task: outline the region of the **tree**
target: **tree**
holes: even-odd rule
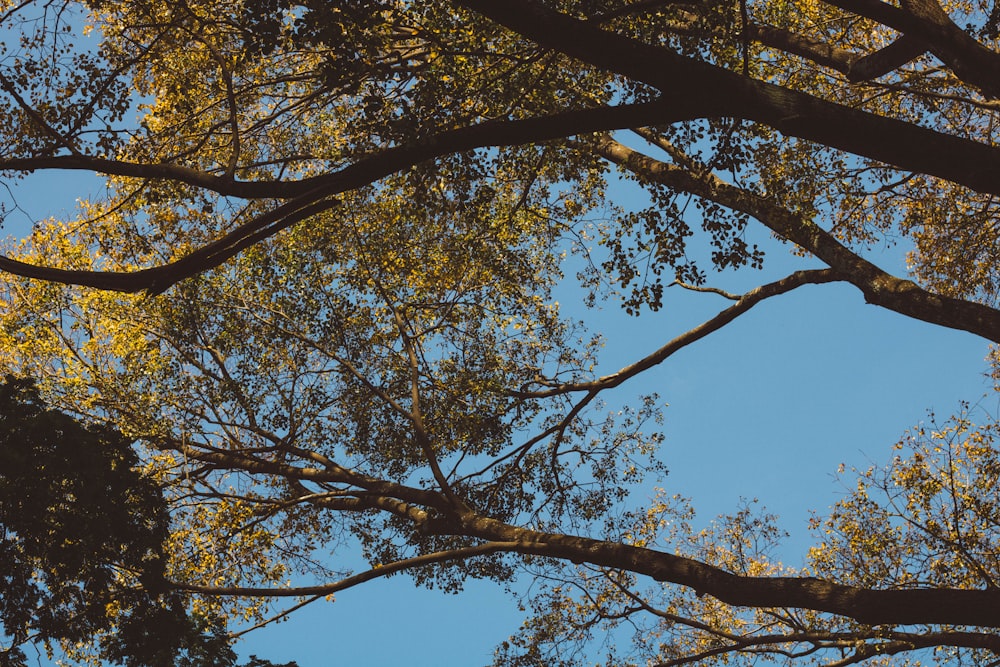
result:
[[[121,435],[106,427],[87,428],[65,414],[45,408],[31,383],[8,377],[0,389],[0,527],[2,531],[0,574],[5,588],[0,620],[12,643],[0,656],[4,665],[28,665],[20,644],[99,641],[101,657],[132,665],[233,665],[236,658],[220,628],[203,628],[187,617],[180,594],[163,585],[165,569],[163,547],[169,532],[169,515],[157,484],[137,472],[138,457]]]
[[[628,493],[661,472],[655,396],[607,418],[597,415],[600,397],[769,299],[806,285],[846,281],[883,309],[999,342],[996,211],[1000,153],[992,144],[999,69],[996,10],[973,2],[846,0],[778,2],[463,0],[409,4],[392,0],[96,2],[7,3],[0,22],[20,40],[5,40],[0,85],[9,108],[0,167],[10,178],[52,170],[87,170],[107,177],[107,194],[82,204],[79,219],[43,221],[0,261],[6,275],[1,352],[7,370],[37,379],[47,401],[83,420],[111,425],[137,447],[145,475],[159,484],[171,514],[163,584],[196,625],[217,618],[268,622],[270,599],[300,598],[295,606],[398,571],[451,590],[471,576],[507,581],[525,567],[547,582],[530,602],[536,616],[497,655],[498,664],[576,664],[567,645],[628,619],[638,634],[610,664],[775,660],[890,663],[895,655],[986,664],[1000,652],[996,423],[972,424],[967,414],[904,439],[889,469],[862,471],[856,490],[816,526],[826,535],[801,571],[770,563],[766,547],[780,535],[771,518],[744,507],[706,534],[690,531],[686,501],[666,497],[637,511]],[[561,315],[550,290],[561,281],[567,253],[578,257],[591,300],[618,294],[631,316],[660,307],[667,285],[728,295],[731,307],[615,374],[595,377],[596,341]],[[826,263],[734,296],[708,283],[721,272],[766,261],[744,235],[748,225],[763,225],[796,250]],[[865,248],[885,233],[912,241],[911,278],[894,277],[863,257]],[[356,543],[372,568],[357,574],[332,573],[315,545]],[[606,194],[612,170],[648,190],[648,208],[624,210]],[[291,574],[311,574],[320,584],[289,587]]]

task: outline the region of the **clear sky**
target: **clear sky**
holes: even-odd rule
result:
[[[810,509],[822,512],[843,492],[833,475],[840,463],[862,467],[887,461],[892,443],[933,409],[941,415],[952,414],[961,398],[976,402],[989,387],[983,376],[987,344],[974,336],[918,322],[867,304],[856,288],[839,284],[806,287],[766,301],[731,324],[620,388],[608,399],[619,401],[654,391],[668,404],[662,458],[670,470],[665,489],[692,497],[702,523],[721,513],[735,511],[740,498],[759,498],[792,534],[782,557],[791,565],[799,565],[810,541],[806,523]],[[253,633],[237,648],[244,657],[253,654],[278,662],[297,660],[301,667],[404,664],[410,667],[470,667],[490,662],[493,647],[518,628],[521,617],[514,600],[495,585],[474,581],[458,596],[416,589],[408,578],[399,575],[338,594],[334,603],[318,602],[296,613],[288,622]],[[668,289],[664,310],[632,319],[610,303],[597,312],[585,312],[569,285],[558,294],[566,311],[587,321],[608,340],[601,372],[611,372],[662,345],[666,341],[728,306],[722,297]],[[15,193],[26,214],[11,213],[3,232],[21,234],[28,219],[58,212],[98,188],[85,177],[68,173],[64,178],[26,181]],[[794,256],[753,226],[747,234],[769,250],[764,271],[746,270],[711,281],[714,286],[738,292],[816,264]],[[868,257],[896,275],[903,274],[902,248],[875,249]],[[617,196],[626,199],[634,194],[620,187]]]

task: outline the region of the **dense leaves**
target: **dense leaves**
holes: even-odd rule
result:
[[[218,630],[203,634],[187,616],[183,599],[165,587],[163,546],[168,536],[169,519],[159,486],[138,471],[139,462],[130,442],[109,426],[85,426],[66,414],[44,406],[31,382],[8,377],[0,389],[0,525],[4,536],[0,548],[0,574],[4,588],[0,611],[4,631],[14,644],[4,654],[5,664],[27,664],[19,646],[28,641],[46,643],[57,641],[80,643],[101,636],[101,656],[125,665],[215,665],[234,657]]]

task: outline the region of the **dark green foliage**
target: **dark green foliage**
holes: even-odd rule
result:
[[[295,661],[291,661],[287,663],[283,663],[279,664],[270,662],[270,661],[258,658],[256,655],[251,655],[249,662],[240,667],[299,667]]]
[[[0,665],[25,665],[25,655],[16,647],[27,642],[81,641],[105,634],[101,646],[102,658],[131,667],[164,666],[232,665],[236,660],[222,629],[188,617],[182,597],[165,585],[162,546],[168,534],[169,519],[159,486],[136,470],[140,461],[124,436],[107,426],[82,424],[66,414],[47,408],[30,381],[8,377],[0,391],[0,625],[15,647],[0,656]]]

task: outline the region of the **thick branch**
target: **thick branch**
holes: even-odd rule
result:
[[[785,133],[892,164],[900,168],[941,177],[983,192],[1000,194],[1000,149],[820,100],[808,95],[742,77],[727,70],[610,33],[527,0],[458,0],[462,3],[550,48],[654,86],[665,93],[661,101],[630,106],[580,110],[520,121],[495,121],[444,132],[416,144],[388,149],[331,174],[295,182],[245,184],[174,166],[140,165],[104,162],[97,166],[112,173],[128,171],[128,175],[173,178],[224,194],[252,197],[298,197],[294,204],[265,215],[171,265],[135,272],[113,273],[62,270],[35,267],[7,259],[0,260],[0,269],[28,277],[122,291],[162,291],[178,281],[222,263],[247,246],[331,206],[318,203],[429,159],[481,147],[530,143],[601,130],[670,123],[698,117],[734,116],[765,123]],[[63,166],[81,167],[91,161],[42,157],[34,165],[56,166],[51,160],[60,159]],[[30,160],[0,163],[9,168],[32,168]]]
[[[752,577],[736,575],[697,560],[640,547],[570,535],[550,533],[510,525],[465,509],[457,516],[440,512],[433,516],[416,506],[408,515],[426,533],[483,539],[489,544],[414,557],[337,582],[316,587],[285,589],[235,587],[224,588],[177,584],[181,589],[208,595],[294,596],[331,593],[398,570],[503,551],[541,556],[623,570],[686,587],[736,606],[765,608],[774,607],[801,608],[841,615],[869,625],[936,624],[1000,627],[1000,589],[979,590],[937,589],[903,590],[881,590],[863,589],[807,577]],[[344,473],[336,470],[303,469],[278,463],[262,461],[233,453],[184,448],[188,456],[230,469],[302,479],[343,482]],[[442,494],[363,477],[363,484],[392,504],[411,503],[424,507],[450,509]]]
[[[845,74],[849,72],[854,62],[859,61],[859,56],[854,52],[802,35],[780,28],[764,25],[752,25],[747,28],[749,37],[767,46],[789,53],[803,57],[822,66],[832,68]]]
[[[770,25],[748,24],[745,30],[746,37],[765,46],[802,57],[817,64],[844,73],[850,82],[866,81],[885,75],[926,52],[928,48],[917,39],[903,35],[891,44],[870,54],[863,55],[812,37]],[[704,35],[705,31],[696,12],[677,12],[682,17],[679,23],[672,23],[665,29],[672,33]],[[709,34],[716,38],[724,39],[727,33],[721,28]]]
[[[271,181],[241,181],[180,165],[161,163],[136,163],[86,156],[52,156],[0,159],[0,170],[31,171],[50,169],[83,170],[109,175],[145,179],[163,179],[187,184],[222,195],[247,199],[289,199],[299,197],[311,202],[320,198],[346,192],[372,183],[387,176],[431,159],[484,147],[512,146],[545,141],[586,133],[696,118],[710,110],[659,102],[573,110],[529,119],[489,121],[434,134],[414,143],[385,149],[358,159],[352,164],[337,170],[301,180]]]
[[[289,226],[336,207],[336,195],[369,184],[394,173],[434,158],[483,147],[526,144],[596,131],[684,120],[702,116],[710,110],[694,106],[657,102],[573,111],[527,120],[489,122],[445,132],[414,144],[385,150],[338,171],[310,179],[280,183],[239,184],[187,169],[151,165],[150,175],[201,185],[221,194],[249,195],[248,186],[258,187],[270,197],[295,196],[289,201],[243,225],[221,238],[170,264],[129,272],[114,272],[71,270],[37,266],[0,256],[0,270],[30,278],[115,291],[160,293],[182,280],[220,265],[247,247],[272,236]],[[132,165],[136,176],[144,174],[145,165]],[[73,158],[65,158],[62,164],[70,164]]]
[[[861,290],[868,302],[911,317],[943,326],[969,332],[1000,343],[1000,311],[981,304],[936,294],[923,289],[911,281],[895,277],[857,255],[812,221],[779,206],[764,197],[723,182],[711,174],[699,176],[688,170],[656,160],[605,137],[597,143],[597,151],[608,159],[629,169],[647,179],[699,196],[753,216],[774,232],[808,250]]]
[[[995,53],[977,41],[954,23],[936,0],[902,0],[903,9],[878,0],[825,0],[829,4],[881,23],[917,40],[949,67],[961,80],[980,89],[986,97],[995,98],[1000,97],[1000,54]]]
[[[924,53],[927,49],[920,40],[904,35],[884,48],[864,56],[828,43],[776,27],[753,25],[748,30],[750,37],[767,46],[803,57],[822,66],[831,68],[844,74],[852,82],[866,81],[880,77],[896,69]]]
[[[524,144],[602,130],[671,123],[694,118],[729,116],[762,122],[784,133],[885,162],[900,168],[944,178],[985,193],[1000,194],[1000,149],[824,101],[809,95],[748,79],[724,69],[604,31],[585,22],[552,11],[530,0],[455,0],[546,46],[660,89],[665,95],[657,102],[629,106],[580,110],[519,121],[495,121],[444,132],[414,144],[385,150],[338,171],[302,181],[246,184],[170,166],[102,163],[101,168],[127,170],[133,175],[176,178],[227,195],[262,197],[298,197],[285,205],[243,226],[223,238],[172,264],[134,272],[70,271],[33,266],[0,257],[0,269],[23,276],[121,291],[157,293],[185,278],[219,265],[246,247],[333,206],[333,197],[424,161],[441,156],[482,147]],[[0,166],[29,169],[30,161],[8,161]],[[63,166],[86,164],[66,158]]]
[[[723,68],[603,30],[591,24],[552,10],[534,0],[453,0],[457,3],[485,16],[535,42],[579,60],[651,86],[661,91],[670,104],[715,109],[714,117],[733,117],[763,123],[785,134],[884,162],[903,170],[939,177],[985,193],[1000,194],[1000,149],[816,98],[810,95],[744,77]]]
[[[873,53],[867,55],[853,62],[846,73],[848,79],[852,82],[868,81],[884,75],[898,68],[923,54],[925,50],[924,44],[907,35],[902,35],[889,45]]]
[[[619,569],[649,576],[659,581],[681,585],[736,606],[761,608],[776,607],[794,607],[836,614],[870,625],[939,624],[1000,627],[1000,590],[921,589],[917,590],[881,590],[863,589],[807,577],[752,577],[735,575],[708,564],[688,558],[638,547],[574,536],[546,533],[508,525],[486,517],[472,516],[463,521],[460,533],[493,541],[516,542],[518,552]]]

